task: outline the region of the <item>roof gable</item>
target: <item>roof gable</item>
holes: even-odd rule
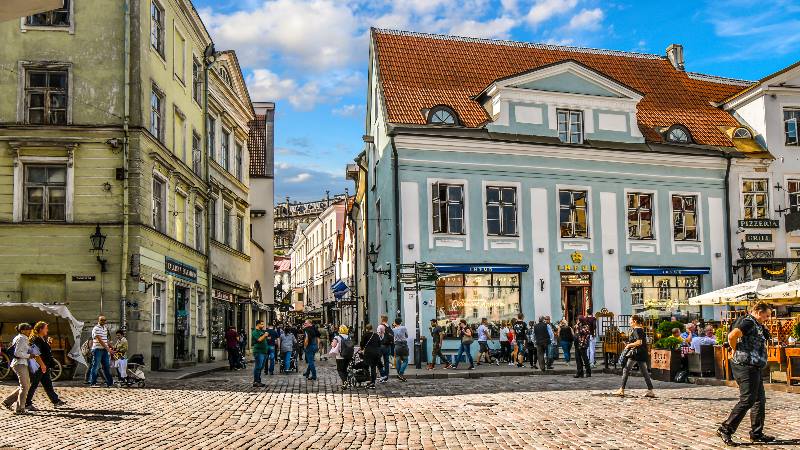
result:
[[[519,74],[496,81],[492,84],[501,87],[512,87],[550,92],[555,92],[605,97],[624,98],[640,100],[642,95],[619,82],[601,73],[573,60],[566,60],[524,72]]]

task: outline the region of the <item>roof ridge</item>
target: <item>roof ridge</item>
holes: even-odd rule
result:
[[[371,28],[378,33],[402,36],[420,37],[425,38],[456,41],[498,45],[554,50],[571,51],[584,53],[631,57],[645,59],[667,59],[662,55],[626,51],[562,45],[495,39],[479,38],[441,34],[390,29],[380,28]]]
[[[686,71],[688,78],[704,81],[708,81],[732,85],[749,86],[756,82],[753,81],[742,79],[727,77],[720,76]]]

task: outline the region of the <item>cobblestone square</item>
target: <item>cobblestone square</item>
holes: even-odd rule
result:
[[[599,374],[589,379],[575,379],[570,375],[510,376],[474,379],[391,380],[372,391],[361,389],[340,393],[335,370],[323,363],[318,382],[308,382],[297,374],[265,376],[266,388],[251,388],[251,371],[222,372],[184,381],[154,381],[145,389],[92,389],[75,382],[56,387],[70,407],[54,411],[41,391],[34,401],[42,410],[26,416],[14,416],[4,409],[0,414],[4,432],[0,433],[0,448],[45,449],[119,448],[124,449],[248,449],[281,448],[294,449],[395,448],[424,449],[461,448],[521,449],[526,448],[557,449],[676,448],[708,449],[724,447],[714,432],[736,401],[738,392],[735,388],[656,383],[658,399],[645,399],[642,378],[632,378],[626,399],[610,396],[620,381],[618,376]],[[800,419],[797,394],[767,391],[767,431],[788,442],[768,448],[800,448]],[[746,440],[746,419],[736,438]],[[13,387],[6,382],[0,390],[6,396]]]

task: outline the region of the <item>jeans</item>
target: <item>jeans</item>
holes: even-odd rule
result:
[[[549,344],[537,344],[536,347],[537,357],[539,368],[543,371],[551,365],[551,360],[548,353],[549,348]]]
[[[261,383],[261,371],[263,370],[267,355],[263,353],[253,353],[254,361],[253,377],[254,383]]]
[[[409,357],[407,354],[403,356],[396,356],[395,358],[396,370],[398,375],[403,376],[404,373],[409,363]]]
[[[275,346],[268,345],[267,348],[266,358],[264,369],[264,373],[269,373],[269,375],[274,375],[274,370],[276,358],[276,350]]]
[[[53,387],[52,381],[50,377],[50,369],[48,366],[47,372],[43,374],[40,369],[30,375],[30,386],[27,395],[26,407],[32,404],[32,400],[40,381],[48,397],[53,404],[57,404],[60,400]]]
[[[648,368],[648,363],[645,361],[636,361],[632,359],[628,359],[627,363],[623,370],[622,385],[622,390],[626,386],[629,375],[634,365],[638,363],[640,371],[644,378],[648,389],[652,391],[653,387]]]
[[[563,340],[559,342],[564,355],[565,362],[569,364],[571,356],[570,349],[571,351],[572,342],[570,341],[565,341]]]
[[[28,393],[30,386],[30,372],[27,363],[12,366],[12,369],[17,376],[19,385],[17,389],[7,397],[4,399],[3,403],[8,407],[15,405],[15,411],[19,413],[24,411]]]
[[[431,366],[436,366],[436,361],[437,355],[440,359],[443,365],[450,365],[449,361],[446,357],[442,352],[441,345],[437,344],[434,344],[433,347],[431,361]]]
[[[510,342],[506,341],[502,341],[500,342],[501,354],[501,358],[502,358],[504,362],[510,362],[511,358],[510,354],[511,356]]]
[[[230,371],[235,369],[238,368],[239,363],[238,352],[238,348],[228,348],[227,353]]]
[[[380,367],[380,375],[385,378],[389,376],[390,362],[390,357],[392,350],[392,346],[382,345],[381,348],[381,352],[382,364]]]
[[[474,366],[473,357],[472,359],[470,348],[470,344],[460,343],[459,350],[456,359],[455,365],[452,367],[457,367],[461,359],[462,355],[466,354],[468,360],[471,368]]]
[[[288,373],[289,371],[290,373],[292,355],[292,351],[286,351],[283,353],[284,363],[284,372]]]
[[[106,381],[107,386],[112,386],[113,380],[110,370],[110,357],[108,351],[105,349],[92,349],[93,357],[90,379],[90,385],[94,385],[97,381],[98,371],[101,365],[102,365],[103,374]]]
[[[757,437],[763,435],[763,431],[765,418],[765,408],[766,400],[763,382],[762,370],[756,367],[731,364],[731,368],[735,379],[739,385],[740,395],[739,401],[734,407],[726,421],[722,423],[720,429],[730,434],[734,434],[749,409],[750,412],[751,426],[750,437]]]
[[[575,357],[577,365],[577,375],[583,375],[584,373],[591,376],[591,365],[589,364],[588,353],[588,348],[576,345],[576,355]]]
[[[305,348],[305,356],[308,367],[304,373],[304,376],[309,377],[314,380],[317,379],[317,375],[315,363],[315,355],[318,350],[318,346],[314,344],[309,346]]]
[[[525,360],[529,362],[531,368],[533,368],[537,366],[537,350],[535,346],[526,346],[526,349]]]
[[[595,335],[590,337],[590,342],[587,354],[589,360],[592,365],[594,365],[596,361],[595,362],[596,343],[596,339]]]
[[[552,366],[553,361],[557,360],[558,358],[558,345],[553,341],[551,341],[548,347],[549,366]]]

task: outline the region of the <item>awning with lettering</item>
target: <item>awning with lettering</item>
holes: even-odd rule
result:
[[[527,272],[529,267],[527,264],[514,265],[502,264],[445,264],[435,263],[434,265],[439,273],[518,273]]]
[[[627,271],[634,275],[704,275],[710,273],[710,269],[707,267],[697,267],[693,268],[685,267],[663,267],[641,266],[627,266]]]

